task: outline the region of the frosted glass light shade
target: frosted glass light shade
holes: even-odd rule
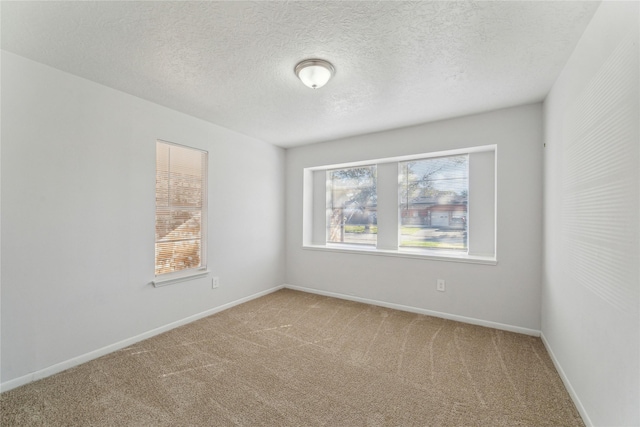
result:
[[[335,71],[334,67],[329,62],[318,59],[311,59],[300,62],[295,68],[295,73],[305,85],[313,89],[319,88],[325,85],[331,78]]]

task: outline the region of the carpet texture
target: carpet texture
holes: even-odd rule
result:
[[[1,426],[487,426],[580,426],[584,425],[539,338],[285,289],[173,330],[69,370],[1,394]]]

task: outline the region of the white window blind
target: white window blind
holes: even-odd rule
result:
[[[155,276],[191,269],[206,268],[207,171],[208,152],[160,141],[156,142],[156,226],[155,249]]]

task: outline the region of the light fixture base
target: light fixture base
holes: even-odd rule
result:
[[[317,89],[325,85],[335,73],[335,69],[333,65],[326,60],[318,59],[308,59],[302,61],[295,66],[294,72],[305,85],[313,89]]]

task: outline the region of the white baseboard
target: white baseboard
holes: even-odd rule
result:
[[[521,327],[457,315],[435,311],[415,307],[392,303],[349,295],[325,291],[287,284],[283,286],[289,289],[342,299],[374,305],[409,312],[427,315],[461,322],[476,325],[538,337],[540,336],[540,331]]]
[[[541,339],[555,367],[578,411],[584,422],[587,427],[593,427],[594,425],[590,419],[583,405],[559,362],[554,353],[549,343],[541,331]]]
[[[141,341],[170,330],[222,311],[243,303],[260,297],[282,289],[285,285],[280,285],[251,295],[240,299],[179,320],[132,337],[84,354],[17,378],[4,382],[0,383],[0,392],[7,391],[29,383],[55,374],[66,370],[102,356],[127,347]]]

